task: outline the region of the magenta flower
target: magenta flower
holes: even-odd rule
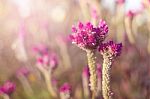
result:
[[[59,91],[63,93],[67,93],[72,91],[70,90],[72,90],[70,85],[68,83],[64,83],[60,88]]]
[[[88,22],[85,24],[84,24],[80,22],[79,22],[77,27],[73,26],[72,29],[73,34],[70,35],[70,37],[72,41],[72,43],[76,44],[79,47],[83,49],[96,49],[100,43],[104,40],[108,32],[108,27],[105,21],[101,20],[99,23],[100,24],[96,27],[94,26],[89,22]]]
[[[127,16],[132,19],[136,14],[134,11],[130,10],[126,13],[126,17]]]
[[[99,50],[102,55],[106,55],[108,57],[115,57],[119,55],[120,55],[122,47],[122,43],[116,44],[112,41],[109,41],[109,42],[101,44],[99,47]]]
[[[60,98],[63,99],[73,99],[71,98],[71,94],[72,88],[71,87],[68,83],[64,83],[60,88],[59,90],[60,94]]]
[[[16,87],[16,86],[13,82],[7,81],[4,85],[0,87],[0,93],[10,95],[15,91]]]

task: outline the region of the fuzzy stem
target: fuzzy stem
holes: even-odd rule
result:
[[[96,69],[96,63],[95,50],[87,50],[86,53],[87,51],[87,56],[89,69],[90,75],[90,88],[92,92],[93,90],[93,95],[92,93],[93,97],[92,95],[93,98],[91,99],[94,99],[97,86],[97,82]]]
[[[104,57],[103,65],[102,70],[102,90],[103,98],[106,99],[112,99],[110,85],[110,73],[112,62],[112,60],[107,57],[106,58]]]

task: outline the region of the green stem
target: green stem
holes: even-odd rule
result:
[[[87,54],[88,63],[90,75],[90,88],[93,93],[92,99],[96,98],[95,97],[95,93],[97,88],[97,82],[96,69],[96,63],[95,50],[86,50]]]
[[[110,72],[112,63],[111,58],[110,60],[107,56],[106,58],[104,58],[102,70],[102,90],[103,98],[106,99],[112,99],[111,93],[110,82]]]

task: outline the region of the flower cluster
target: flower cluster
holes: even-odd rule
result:
[[[122,47],[122,43],[116,44],[112,41],[109,41],[109,42],[101,44],[99,47],[99,50],[101,54],[106,56],[107,57],[112,58],[120,55]]]
[[[15,91],[16,87],[16,86],[13,82],[7,81],[8,82],[4,83],[5,84],[1,86],[0,89],[0,93],[10,95]]]
[[[80,22],[79,22],[77,27],[73,26],[72,29],[73,34],[70,35],[70,37],[72,41],[72,43],[76,44],[79,47],[83,49],[96,49],[101,42],[104,41],[105,38],[108,32],[108,27],[105,21],[101,20],[96,28],[94,25],[93,27],[92,23],[88,22],[85,24],[84,24]]]

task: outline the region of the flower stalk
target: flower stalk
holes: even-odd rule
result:
[[[107,57],[102,57],[104,58],[103,62],[102,75],[102,92],[104,99],[112,99],[111,91],[110,84],[110,74],[112,62],[112,59],[110,59]]]
[[[99,50],[103,57],[103,61],[102,74],[102,94],[104,99],[112,99],[112,95],[110,85],[110,78],[111,80],[110,76],[111,78],[110,73],[111,72],[110,69],[111,71],[112,60],[121,54],[122,44],[120,43],[121,44],[116,44],[112,41],[109,41],[109,42],[101,44],[99,47]]]
[[[92,92],[92,99],[96,98],[95,97],[95,94],[97,86],[97,82],[96,69],[96,62],[95,51],[93,50],[86,50],[87,54],[88,63],[90,75],[90,88]]]

